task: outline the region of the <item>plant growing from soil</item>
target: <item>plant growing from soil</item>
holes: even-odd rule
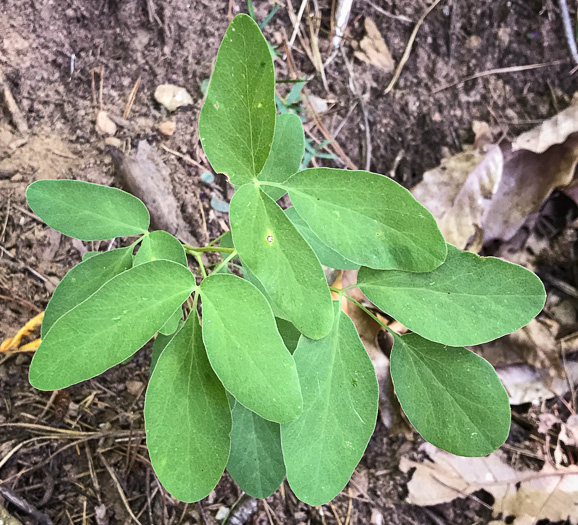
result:
[[[304,132],[298,115],[276,115],[274,68],[269,48],[256,23],[244,14],[232,20],[221,45],[199,121],[201,143],[214,170],[226,174],[237,189],[230,203],[231,232],[202,248],[184,245],[166,231],[149,231],[149,214],[141,200],[121,190],[73,180],[42,180],[27,188],[28,204],[48,225],[66,235],[87,241],[139,236],[130,246],[105,252],[90,252],[60,281],[45,311],[40,344],[30,367],[30,384],[42,390],[57,390],[94,377],[125,361],[157,334],[153,347],[152,370],[145,401],[145,423],[150,460],[161,482],[174,497],[190,502],[207,497],[226,469],[245,492],[260,498],[273,494],[285,477],[298,498],[314,506],[328,502],[344,488],[371,438],[377,419],[378,387],[375,372],[354,325],[339,305],[343,297],[360,305],[343,290],[332,289],[341,300],[333,301],[321,264],[338,269],[359,269],[357,285],[374,305],[412,330],[409,335],[392,334],[391,373],[397,395],[410,422],[426,440],[454,454],[481,457],[497,449],[506,439],[511,421],[508,397],[490,363],[463,347],[480,344],[519,329],[540,312],[546,299],[543,284],[532,272],[502,260],[463,252],[445,242],[432,215],[402,187],[387,177],[369,172],[322,168],[298,171],[304,151]],[[219,252],[224,259],[210,270],[201,257],[204,252]],[[287,193],[294,206],[284,211],[275,201]],[[187,254],[197,258],[200,276],[188,269]],[[243,277],[230,273],[230,262],[239,259]],[[202,327],[199,318],[199,298],[202,304]]]

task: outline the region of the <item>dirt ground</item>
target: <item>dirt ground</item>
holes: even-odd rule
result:
[[[87,249],[97,248],[54,233],[27,211],[24,195],[28,184],[42,178],[73,178],[116,186],[123,185],[114,161],[119,154],[94,127],[97,110],[106,110],[117,126],[115,145],[126,152],[137,150],[139,141],[147,141],[168,168],[186,229],[203,243],[223,232],[229,218],[209,205],[212,197],[228,200],[231,190],[221,175],[209,186],[200,177],[210,167],[202,153],[196,128],[202,97],[201,85],[210,75],[218,45],[229,21],[228,13],[247,12],[245,2],[218,0],[1,0],[0,5],[0,72],[21,110],[27,135],[4,104],[0,105],[0,343],[45,307],[55,286]],[[343,49],[324,67],[325,83],[297,37],[293,52],[298,73],[308,78],[307,92],[328,101],[330,107],[321,120],[355,166],[390,175],[408,188],[420,180],[422,173],[473,140],[472,122],[487,121],[496,135],[510,139],[568,106],[578,85],[564,37],[558,4],[551,0],[466,2],[442,0],[425,19],[397,84],[389,94],[383,93],[392,76],[354,58],[351,42],[363,37],[363,19],[370,16],[382,33],[397,64],[415,25],[429,4],[421,0],[355,0]],[[217,523],[218,510],[236,503],[241,492],[226,476],[209,498],[197,505],[177,503],[160,487],[150,467],[144,442],[142,409],[148,373],[148,352],[140,352],[131,362],[50,398],[52,393],[35,391],[26,381],[30,355],[0,356],[0,478],[2,485],[50,517],[55,524],[88,523],[103,524],[176,524]],[[353,484],[329,506],[311,508],[295,500],[287,485],[264,503],[242,500],[236,505],[251,510],[237,523],[332,524],[483,524],[492,518],[485,493],[441,506],[422,508],[405,504],[407,476],[398,469],[400,456],[419,458],[417,443],[391,435],[379,423]],[[154,89],[164,82],[186,87],[195,102],[171,115],[153,99]],[[304,12],[320,15],[319,49],[324,61],[330,56],[330,0],[318,0]],[[264,31],[271,43],[283,43],[294,31],[284,3]],[[276,65],[278,78],[289,78],[292,74],[280,45]],[[24,523],[43,523],[10,503],[6,507]],[[547,66],[488,75],[489,70],[540,63]],[[272,2],[255,0],[256,15],[261,21],[272,8]],[[158,131],[159,124],[168,119],[176,121],[176,131],[169,138]],[[511,439],[524,441],[529,432],[515,423]],[[569,269],[562,276],[570,286],[577,287],[577,271]],[[123,114],[137,80],[138,90],[129,115]],[[324,140],[312,121],[306,127],[317,142]],[[560,215],[577,210],[564,201]],[[344,166],[341,159],[321,161],[327,165]],[[301,23],[302,36],[308,34],[306,22]]]

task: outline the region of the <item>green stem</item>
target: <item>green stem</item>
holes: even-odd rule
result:
[[[224,266],[228,264],[230,260],[231,260],[238,255],[237,254],[236,250],[231,253],[214,269],[212,273],[218,273]]]
[[[395,337],[395,336],[399,335],[393,331],[390,327],[381,320],[367,308],[358,301],[352,297],[345,293],[340,293],[339,289],[338,291],[334,290],[341,296],[343,296],[357,306],[374,320],[385,329]]]
[[[269,181],[263,181],[259,180],[255,182],[257,182],[259,186],[270,186],[274,187],[279,188],[287,192],[288,190],[282,183],[278,183]]]
[[[195,247],[187,245],[183,245],[186,252],[194,256],[197,254],[207,252],[230,253],[234,252],[234,248],[219,247],[211,246],[199,247]]]
[[[228,233],[230,232],[228,231],[225,232],[216,238],[207,245],[207,247],[212,246]]]
[[[196,252],[189,252],[190,254],[194,256],[200,268],[203,279],[207,277],[207,275],[205,267],[202,261],[202,258],[200,253]]]

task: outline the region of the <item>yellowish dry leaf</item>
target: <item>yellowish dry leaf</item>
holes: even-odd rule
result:
[[[39,329],[42,323],[42,320],[44,316],[44,311],[27,322],[17,333],[14,337],[7,339],[0,344],[0,353],[17,350],[18,349],[23,338],[27,337],[35,330]],[[24,345],[26,346],[33,345],[30,342],[29,345]]]
[[[357,58],[362,61],[372,65],[385,72],[389,72],[393,71],[395,65],[389,49],[376,25],[371,18],[366,17],[364,23],[366,34],[358,44],[358,48],[354,53]]]

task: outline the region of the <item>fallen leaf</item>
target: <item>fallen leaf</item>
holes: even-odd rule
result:
[[[357,58],[362,61],[372,65],[385,72],[391,72],[394,68],[394,62],[390,52],[378,28],[371,18],[366,17],[364,23],[366,34],[356,46],[357,48],[354,53]]]
[[[568,188],[572,186],[578,161],[578,105],[574,105],[515,140],[513,144],[503,142],[499,146],[487,147],[486,141],[477,136],[475,146],[442,161],[440,166],[425,173],[422,181],[411,190],[414,197],[430,210],[438,222],[446,240],[462,249],[479,251],[484,243],[495,239],[508,241],[516,234],[528,216],[538,211],[543,203],[556,188]]]
[[[569,383],[575,384],[578,383],[578,363],[574,361],[568,361],[566,364],[567,373],[569,377],[557,377],[551,378],[549,374],[550,369],[537,369],[526,364],[513,365],[505,368],[497,368],[496,371],[508,393],[511,405],[519,405],[527,403],[532,403],[537,406],[541,401],[558,396],[563,396],[570,390]]]
[[[498,451],[484,458],[468,458],[455,456],[426,443],[422,447],[430,459],[420,464],[403,457],[399,468],[406,473],[412,468],[416,469],[407,487],[409,492],[407,500],[411,504],[423,506],[437,505],[467,496],[481,489],[490,493],[494,498],[493,512],[495,517],[501,515],[503,520],[509,517],[514,517],[514,521],[506,521],[515,525],[530,525],[542,519],[557,521],[569,520],[573,523],[578,523],[578,466],[556,468],[548,464],[539,472],[531,470],[516,470],[505,462],[503,453]]]

